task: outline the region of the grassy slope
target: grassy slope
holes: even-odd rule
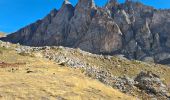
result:
[[[107,59],[102,57],[98,57],[87,54],[82,54],[79,49],[68,50],[62,49],[55,49],[50,51],[52,52],[50,53],[55,54],[56,52],[60,52],[59,53],[67,56],[68,57],[78,58],[79,60],[87,62],[89,64],[94,67],[98,67],[99,69],[103,69],[115,76],[121,77],[125,75],[130,77],[133,78],[137,76],[141,71],[150,71],[157,75],[159,75],[162,81],[167,85],[168,85],[168,88],[170,88],[170,67],[168,66],[161,65],[157,64],[150,63],[146,63],[138,61],[131,61],[127,60],[112,56],[111,59]],[[138,97],[144,100],[147,100],[149,98],[146,94],[141,91],[134,91],[133,95]]]
[[[94,57],[90,55],[84,55],[77,50],[76,49],[72,51],[62,50],[56,50],[52,51],[52,53],[59,52],[62,54],[67,55],[69,57],[75,57],[81,59],[81,60],[86,62],[92,65],[93,66],[99,67],[106,70],[111,73],[115,76],[121,76],[119,77],[126,75],[133,78],[134,77],[135,77],[142,71],[150,71],[160,76],[160,77],[169,87],[170,89],[170,67],[168,66],[161,65],[152,63],[146,63],[138,61],[132,61],[121,59],[117,57],[111,57],[111,60],[98,57]]]
[[[91,57],[86,55],[87,56],[83,56],[81,53],[77,52],[73,55],[80,58],[78,59],[81,59],[95,66],[99,66],[104,69],[105,69],[110,72],[115,76],[121,76],[126,75],[130,77],[134,77],[142,71],[150,71],[156,74],[157,75],[159,75],[166,84],[170,86],[170,67],[168,66],[161,65],[152,63],[148,63],[137,61],[134,60],[134,61],[127,60],[121,59],[117,57],[112,57],[111,60],[98,58]],[[70,52],[69,54],[68,52],[69,56],[73,56]],[[64,50],[63,53],[65,52]]]
[[[51,62],[45,59],[18,55],[14,50],[8,49],[0,48],[0,62],[5,62],[4,66],[0,65],[0,99],[5,100],[10,100],[15,98],[18,99],[30,100],[31,99],[37,100],[41,99],[45,99],[47,98],[51,100],[58,98],[59,99],[63,98],[64,99],[74,100],[78,99],[78,100],[82,99],[86,100],[89,99],[93,100],[94,99],[115,100],[128,100],[132,99],[133,100],[133,98],[121,93],[120,92],[109,87],[95,80],[88,78],[78,70],[76,69],[72,69],[65,67],[61,67],[53,62]]]

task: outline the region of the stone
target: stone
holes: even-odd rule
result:
[[[153,94],[159,96],[159,95],[162,96],[167,96],[168,91],[168,87],[163,83],[158,75],[154,74],[151,72],[144,72],[142,71],[135,79],[136,82],[137,80],[138,84],[136,84],[136,86],[145,91],[149,94]]]
[[[116,80],[115,86],[121,91],[125,93],[130,93],[134,92],[135,88],[135,84],[137,84],[137,82],[133,80],[134,79],[127,77],[129,76],[123,76],[125,77],[121,77]]]

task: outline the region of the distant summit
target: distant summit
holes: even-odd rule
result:
[[[111,54],[109,55],[118,54],[124,54],[127,58],[154,62],[163,64],[169,62],[170,58],[170,27],[169,29],[170,21],[170,10],[159,10],[152,8],[154,7],[147,6],[139,2],[133,2],[130,0],[126,0],[126,3],[120,4],[115,0],[111,0],[102,8],[95,5],[95,2],[92,0],[79,0],[77,5],[75,7],[67,0],[65,0],[62,6],[58,11],[54,9],[45,18],[23,28],[16,32],[11,34],[4,38],[2,40],[25,45],[34,46],[49,46],[53,45],[57,46],[60,45],[75,48],[79,48],[86,51],[99,54]]]
[[[7,36],[4,34],[6,33],[0,32],[0,33],[0,38]]]

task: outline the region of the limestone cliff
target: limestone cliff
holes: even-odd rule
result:
[[[33,46],[56,45],[60,45],[69,47],[78,48],[94,53],[103,54],[124,54],[127,58],[148,61],[153,61],[159,63],[167,63],[170,58],[170,42],[170,27],[169,29],[170,21],[170,10],[162,10],[154,9],[153,7],[147,6],[139,2],[133,2],[128,0],[124,3],[120,4],[115,0],[110,0],[103,8],[96,6],[93,0],[79,0],[78,4],[74,8],[68,0],[65,0],[62,6],[58,11],[54,9],[45,18],[23,28],[16,32],[11,34],[1,40]],[[164,56],[160,55],[167,54]]]

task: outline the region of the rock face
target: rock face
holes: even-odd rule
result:
[[[0,38],[3,40],[15,43],[19,43],[24,45],[35,46],[60,45],[69,47],[78,48],[94,53],[101,54],[122,54],[126,57],[130,59],[145,60],[149,58],[150,59],[155,62],[165,64],[169,64],[170,56],[161,56],[161,54],[166,54],[170,55],[170,31],[169,27],[170,23],[170,10],[158,10],[148,6],[142,4],[138,2],[133,2],[128,0],[124,3],[120,4],[115,0],[109,0],[105,7],[101,8],[96,6],[93,0],[79,0],[78,4],[74,8],[68,0],[65,0],[62,6],[58,11],[54,9],[43,19],[23,28],[16,32],[11,34],[4,38]]]

